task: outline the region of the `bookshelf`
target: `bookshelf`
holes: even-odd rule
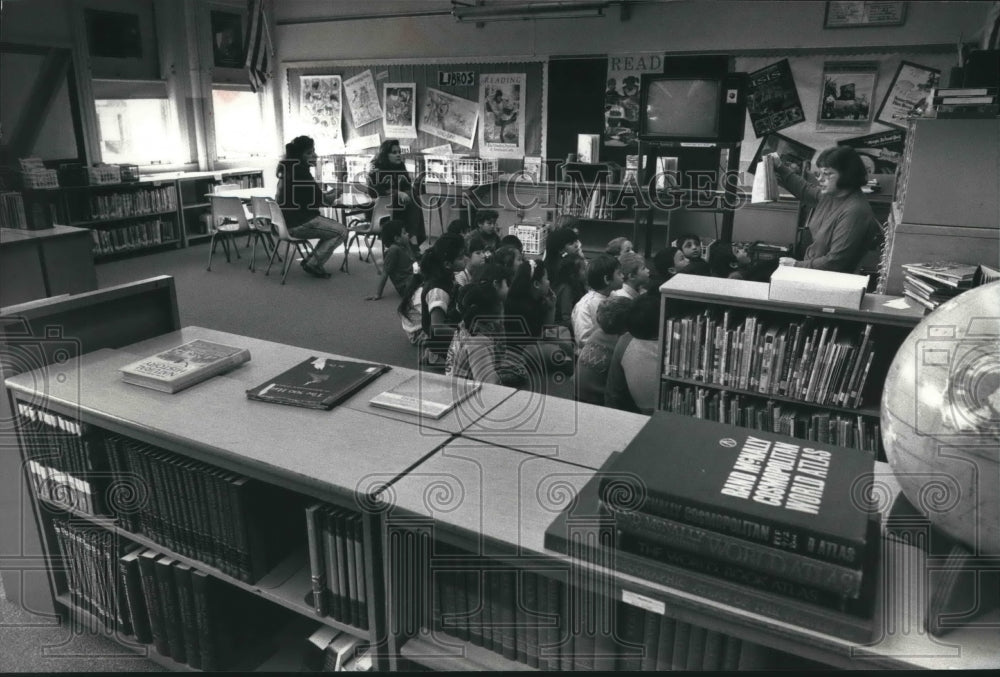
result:
[[[659,409],[754,428],[768,428],[803,439],[865,449],[882,461],[885,457],[881,441],[879,408],[884,378],[897,348],[924,314],[913,307],[899,309],[885,305],[897,297],[866,295],[859,310],[769,301],[767,283],[699,277],[681,274],[661,285],[661,327],[659,347],[662,365]]]
[[[220,172],[194,172],[179,174],[175,179],[178,198],[178,210],[185,246],[200,241],[207,241],[211,236],[209,225],[211,206],[206,196],[214,190],[216,186],[223,184],[237,184],[243,189],[260,187],[264,185],[262,169],[239,169]]]
[[[314,629],[326,625],[377,647],[384,638],[384,601],[378,512],[367,499],[369,492],[393,481],[442,443],[439,436],[421,434],[421,426],[341,406],[329,413],[249,401],[243,391],[315,354],[311,351],[190,326],[117,349],[102,348],[76,359],[65,380],[49,383],[34,371],[7,379],[10,404],[18,419],[18,440],[52,597],[58,614],[96,618],[127,645],[138,641],[108,614],[120,600],[102,580],[115,578],[106,569],[132,547],[157,553],[156,562],[168,557],[206,578],[220,596],[250,610],[238,618],[257,616],[278,619],[278,627],[267,623],[267,634],[281,633],[304,621]],[[248,347],[253,359],[235,370],[174,395],[124,384],[117,369],[138,358],[198,338]],[[315,502],[349,515],[353,527],[352,556],[351,615],[319,615],[314,608],[305,508]],[[115,549],[89,558],[78,553],[62,560],[66,540],[58,535],[68,525],[107,537]],[[152,657],[174,668],[177,646],[167,638],[167,650],[146,647]],[[240,650],[221,668],[242,669]],[[494,404],[507,397],[509,388],[490,392]],[[309,630],[290,639],[305,646]],[[82,426],[86,435],[77,435],[74,426]],[[246,628],[251,638],[259,627]]]

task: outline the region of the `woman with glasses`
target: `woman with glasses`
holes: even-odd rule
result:
[[[392,196],[392,218],[404,221],[406,231],[418,247],[427,239],[425,229],[423,212],[415,199],[415,185],[405,166],[398,140],[388,139],[383,141],[369,168],[367,176],[367,185],[377,196]]]
[[[805,205],[813,208],[807,222],[813,240],[801,261],[786,257],[779,259],[780,264],[850,273],[855,273],[879,225],[861,188],[867,181],[866,169],[857,152],[852,147],[838,146],[822,151],[816,160],[817,182],[808,182],[796,174],[776,153],[772,155],[778,181]]]

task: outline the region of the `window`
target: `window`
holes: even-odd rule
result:
[[[95,105],[100,139],[101,160],[106,163],[129,163],[145,166],[157,164],[179,164],[187,161],[187,144],[181,144],[173,110],[167,95],[165,82],[159,81],[94,80]]]
[[[216,159],[225,161],[251,158],[265,156],[268,136],[262,108],[262,97],[249,91],[249,89],[223,88],[216,86],[212,91]]]

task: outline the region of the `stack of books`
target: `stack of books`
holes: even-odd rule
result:
[[[307,651],[303,661],[302,670],[310,672],[330,672],[351,671],[370,672],[374,668],[369,643],[349,634],[324,625],[319,628],[308,638]]]
[[[970,87],[968,88],[939,88],[935,90],[931,99],[937,118],[985,118],[994,117],[1000,114],[1000,106],[997,99],[997,87]]]
[[[350,626],[364,629],[368,629],[368,573],[365,563],[365,544],[361,515],[354,511],[323,503],[317,503],[307,507],[305,511],[309,558],[312,588],[309,601],[318,616],[327,616]]]
[[[903,292],[905,296],[912,299],[929,310],[933,310],[943,303],[972,287],[978,266],[974,265],[943,261],[934,262],[901,264],[904,271]]]
[[[860,489],[875,465],[871,455],[854,449],[830,448],[767,432],[746,430],[658,411],[622,453],[614,455],[577,498],[576,512],[589,502],[598,502],[598,512],[609,532],[603,552],[591,553],[617,570],[740,609],[855,642],[871,641],[880,547],[877,516]],[[581,529],[584,522],[561,514],[547,532],[546,546],[558,550],[563,539],[568,550],[579,550],[582,534],[568,532]],[[595,539],[593,549],[602,550],[601,539]]]

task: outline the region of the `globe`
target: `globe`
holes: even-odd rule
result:
[[[916,326],[898,349],[887,374],[881,404],[881,425],[886,456],[906,498],[940,529],[977,555],[1000,556],[1000,281],[968,290],[936,308]]]

